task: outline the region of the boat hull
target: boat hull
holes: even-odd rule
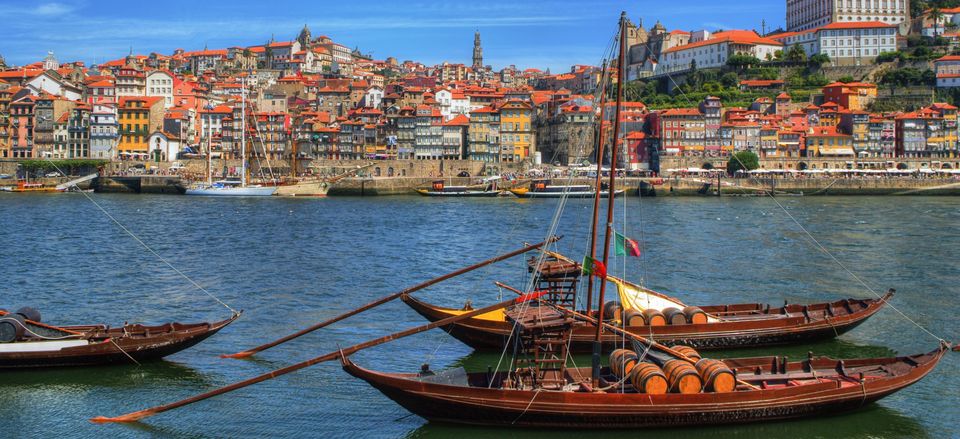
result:
[[[276,192],[272,195],[284,197],[326,197],[330,186],[326,181],[303,181],[290,184],[282,185],[276,187]]]
[[[888,294],[881,300],[851,300],[809,305],[790,305],[784,308],[768,308],[758,304],[707,306],[701,308],[708,313],[715,313],[726,308],[730,312],[755,313],[760,318],[749,320],[723,321],[714,323],[656,326],[626,327],[628,331],[641,336],[651,336],[660,343],[668,345],[684,345],[700,349],[720,349],[743,348],[805,343],[836,337],[854,328],[879,311],[892,295]],[[476,350],[502,350],[510,337],[512,327],[508,322],[477,318],[470,318],[443,328],[456,338]],[[437,321],[458,314],[458,310],[431,305],[407,295],[400,299],[431,322]],[[591,327],[574,328],[569,349],[575,353],[591,353],[596,331]],[[603,338],[604,347],[609,350],[623,343],[621,337],[607,333]]]
[[[497,197],[502,193],[499,191],[460,191],[454,192],[432,191],[421,189],[416,191],[421,195],[429,197],[467,197],[472,198],[493,197]]]
[[[512,193],[519,198],[562,198],[564,197],[573,199],[590,198],[594,198],[597,194],[591,191],[585,192],[539,192],[524,190],[511,190]],[[600,194],[601,198],[609,198],[609,191],[605,191]],[[616,193],[617,196],[623,195],[624,191],[619,189]]]
[[[264,197],[271,196],[277,191],[277,187],[226,187],[222,188],[211,187],[207,188],[190,188],[186,190],[185,194],[195,196],[222,197]]]
[[[845,360],[847,367],[871,362],[896,368],[903,372],[864,381],[851,376],[839,379],[801,385],[764,386],[757,390],[743,390],[727,393],[670,394],[657,395],[576,391],[520,390],[489,388],[481,383],[484,374],[469,375],[470,386],[445,384],[418,380],[414,374],[396,374],[375,372],[361,368],[348,360],[342,362],[346,372],[366,382],[409,411],[432,422],[511,427],[615,429],[631,428],[696,426],[753,423],[823,415],[831,415],[858,409],[919,381],[935,367],[947,350],[942,348],[929,354],[893,359]],[[743,364],[772,364],[778,357],[744,359]],[[589,369],[585,368],[570,374],[589,381]],[[724,360],[732,368],[740,360]],[[746,371],[739,376],[749,376]]]
[[[239,313],[229,319],[215,323],[185,324],[171,323],[159,326],[130,325],[120,328],[111,329],[101,325],[93,326],[69,326],[62,329],[86,334],[89,340],[88,344],[53,350],[38,350],[15,352],[5,352],[0,349],[0,369],[26,369],[31,368],[92,366],[114,364],[132,364],[131,357],[138,362],[158,360],[191,347],[214,335],[239,317]],[[10,346],[20,344],[13,342]]]

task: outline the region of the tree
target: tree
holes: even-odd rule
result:
[[[741,54],[736,54],[729,57],[727,61],[727,65],[738,69],[742,69],[747,68],[754,65],[760,64],[760,60],[754,56]]]
[[[739,82],[739,79],[737,74],[733,72],[729,72],[725,74],[720,78],[720,83],[725,87],[729,88],[733,88],[737,86]]]
[[[853,76],[848,75],[839,78],[837,81],[843,83],[852,83],[857,81],[852,77]]]
[[[784,53],[782,50],[778,50],[774,52],[773,56],[774,60],[781,61],[782,61],[784,57]]]
[[[831,58],[827,54],[823,53],[818,53],[818,54],[811,56],[809,60],[810,64],[818,68],[822,67],[822,66],[831,62]]]
[[[734,175],[739,171],[743,170],[750,171],[759,168],[759,157],[753,151],[741,151],[734,154],[727,163],[727,173],[730,175]]]
[[[799,45],[795,45],[790,47],[785,56],[787,61],[793,63],[804,63],[807,59],[807,55],[804,49]]]
[[[934,38],[939,37],[939,28],[941,20],[945,17],[942,11],[939,7],[933,7],[929,12],[928,16],[934,23]]]

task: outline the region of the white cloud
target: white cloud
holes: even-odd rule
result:
[[[39,5],[31,11],[33,14],[43,16],[58,16],[68,14],[77,9],[73,6],[60,3],[46,3]]]

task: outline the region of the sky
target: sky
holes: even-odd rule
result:
[[[551,69],[553,73],[565,71],[573,64],[599,64],[614,35],[620,11],[625,11],[636,24],[642,19],[647,30],[659,19],[670,30],[760,29],[764,19],[768,29],[784,26],[785,1],[687,0],[675,4],[660,0],[621,1],[617,0],[469,0],[465,1],[397,0],[332,1],[244,0],[167,0],[144,2],[137,0],[0,0],[0,16],[8,37],[0,40],[0,53],[10,65],[24,65],[41,60],[51,50],[61,62],[79,60],[91,64],[124,57],[132,50],[137,54],[171,54],[174,49],[199,50],[263,44],[273,36],[278,41],[293,40],[306,23],[314,36],[326,35],[345,46],[356,47],[380,60],[392,55],[400,61],[412,60],[431,65],[446,61],[470,65],[474,30],[481,33],[485,63],[497,69],[510,65],[525,68]]]

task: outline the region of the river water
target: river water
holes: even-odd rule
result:
[[[93,425],[86,420],[97,415],[113,416],[182,398],[421,323],[423,319],[397,301],[266,352],[252,360],[222,360],[217,355],[252,347],[427,279],[544,238],[557,206],[557,200],[440,200],[415,197],[300,199],[207,199],[188,197],[90,194],[96,202],[169,261],[229,305],[246,311],[240,320],[206,342],[158,363],[85,369],[3,372],[0,381],[0,420],[8,437],[579,437],[639,436],[648,432],[566,432],[467,428],[428,424],[341,370],[337,363],[324,364],[130,425]],[[699,198],[629,199],[616,214],[618,229],[643,242],[644,258],[612,262],[610,271],[695,304],[762,302],[811,303],[872,294],[811,243],[802,230],[770,199]],[[201,321],[225,319],[230,313],[148,253],[81,194],[49,195],[0,195],[2,308],[34,305],[53,324]],[[960,340],[957,279],[960,275],[960,203],[954,198],[807,197],[778,199],[786,209],[847,267],[878,292],[897,288],[893,304],[923,327],[948,339]],[[934,373],[916,385],[855,413],[817,419],[742,426],[652,432],[672,436],[830,438],[957,437],[960,433],[960,354],[950,353]],[[888,308],[857,329],[835,340],[814,345],[715,353],[711,356],[788,355],[801,358],[809,349],[818,354],[853,357],[919,353],[935,349],[935,340]],[[426,361],[435,369],[462,365],[478,371],[497,363],[499,354],[478,354],[438,330],[357,353],[357,363],[382,371],[414,371]],[[524,261],[520,257],[421,291],[417,297],[447,306],[494,304],[499,294],[493,280],[521,287],[526,282]],[[571,199],[559,220],[560,250],[578,257],[584,253],[592,202]]]

